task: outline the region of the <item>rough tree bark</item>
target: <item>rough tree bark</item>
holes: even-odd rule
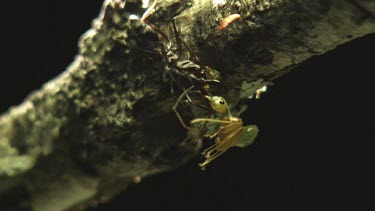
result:
[[[169,170],[183,164],[196,155],[200,148],[199,142],[192,141],[181,143],[186,134],[171,109],[177,97],[169,92],[170,85],[163,78],[166,66],[161,56],[136,49],[155,47],[144,42],[150,38],[150,32],[139,21],[129,20],[129,14],[142,14],[139,1],[106,0],[103,5],[101,13],[93,22],[91,29],[81,37],[80,52],[67,70],[53,80],[45,84],[43,88],[30,94],[21,105],[12,108],[0,117],[0,207],[4,210],[65,210],[94,199],[105,201],[124,189],[136,179]],[[268,0],[258,1],[248,0],[228,1],[223,5],[213,5],[211,0],[190,1],[165,0],[158,3],[150,20],[172,37],[170,19],[178,14],[177,24],[181,30],[181,37],[204,64],[217,69],[220,73],[226,89],[223,95],[233,105],[250,95],[254,90],[248,89],[250,82],[265,80],[270,81],[283,75],[309,58],[326,52],[341,44],[370,33],[375,33],[375,2],[371,0],[342,0],[298,1]],[[236,12],[242,16],[223,31],[216,30],[223,18]]]

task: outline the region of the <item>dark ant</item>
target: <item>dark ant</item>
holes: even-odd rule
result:
[[[172,19],[173,27],[174,34],[176,39],[177,49],[173,48],[172,42],[164,32],[160,29],[148,21],[147,19],[150,15],[158,0],[155,0],[152,5],[148,8],[141,18],[141,22],[147,24],[154,32],[162,37],[167,43],[165,46],[163,42],[160,42],[160,49],[161,53],[168,65],[171,69],[171,80],[180,81],[178,85],[181,90],[185,90],[185,86],[187,85],[188,87],[192,86],[203,95],[211,95],[212,87],[209,85],[216,85],[221,86],[220,78],[218,72],[206,66],[199,64],[199,61],[197,57],[193,55],[183,40],[181,39],[176,26],[176,21],[175,21],[178,16]],[[182,58],[183,46],[187,49],[190,59]],[[178,51],[178,53],[173,53],[174,49]],[[186,79],[190,83],[186,85]],[[174,78],[174,74],[177,78]],[[172,93],[173,91],[173,85],[172,88]],[[184,80],[183,82],[180,80]]]

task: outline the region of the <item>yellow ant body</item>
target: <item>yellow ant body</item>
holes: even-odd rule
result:
[[[223,115],[223,118],[219,119],[209,118],[197,118],[192,120],[191,123],[193,125],[198,123],[202,123],[206,122],[211,123],[218,123],[219,126],[214,133],[210,134],[205,134],[204,136],[214,140],[215,144],[204,150],[202,153],[206,160],[202,163],[199,164],[200,168],[204,171],[207,164],[208,164],[225,152],[231,147],[237,146],[238,147],[245,147],[251,144],[255,139],[259,130],[256,125],[243,126],[243,121],[239,118],[233,117],[230,112],[228,105],[223,97],[217,96],[203,96],[208,100],[210,105],[212,109],[218,113]],[[183,126],[190,131],[196,129],[195,127],[187,126],[182,119],[180,115],[177,111],[177,107],[182,98],[186,93],[192,89],[192,87],[184,91],[177,101],[173,109],[177,115],[178,118]]]

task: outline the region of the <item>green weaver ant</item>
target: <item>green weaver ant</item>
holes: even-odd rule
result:
[[[205,123],[218,123],[219,126],[214,133],[210,134],[205,134],[204,137],[208,137],[210,139],[214,139],[215,144],[204,150],[202,153],[206,160],[198,166],[204,171],[207,164],[208,164],[225,152],[231,147],[237,146],[238,147],[245,147],[253,143],[259,131],[256,125],[243,126],[243,121],[239,118],[233,117],[230,112],[228,105],[223,97],[219,96],[210,96],[206,95],[203,97],[207,99],[212,109],[216,112],[223,115],[222,119],[206,118],[197,118],[192,120],[190,124]],[[196,127],[187,126],[180,115],[177,110],[178,105],[182,99],[193,87],[188,88],[181,94],[173,108],[174,111],[183,127],[187,129],[190,132],[197,129]]]

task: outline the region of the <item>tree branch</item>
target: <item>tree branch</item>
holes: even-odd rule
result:
[[[0,206],[10,210],[22,208],[36,210],[65,210],[94,198],[105,201],[140,178],[172,169],[188,161],[199,152],[200,144],[194,140],[182,142],[186,134],[171,109],[177,97],[169,92],[170,84],[162,79],[167,66],[160,55],[148,53],[137,48],[154,48],[148,41],[152,34],[138,21],[129,20],[129,14],[141,14],[140,1],[130,1],[108,0],[104,3],[100,16],[93,21],[92,28],[81,37],[80,52],[64,73],[44,85],[42,89],[30,94],[21,105],[14,107],[0,117]],[[229,1],[223,5],[212,5],[212,1],[189,1],[165,0],[158,4],[149,20],[173,38],[170,21],[176,15],[182,38],[202,63],[219,70],[226,88],[224,96],[232,106],[254,93],[254,89],[245,89],[257,81],[270,81],[285,74],[299,64],[312,57],[326,52],[353,39],[375,32],[375,4],[370,0],[272,1]],[[221,31],[217,29],[223,18],[236,13],[242,16]],[[187,115],[199,115],[186,111]]]

